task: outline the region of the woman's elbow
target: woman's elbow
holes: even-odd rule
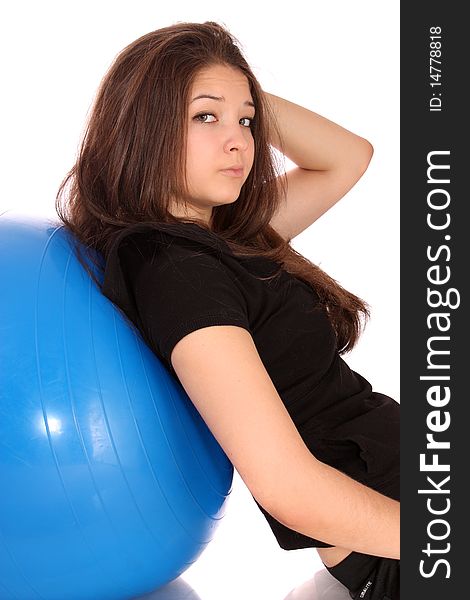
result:
[[[361,138],[361,142],[357,152],[357,156],[359,165],[361,167],[365,170],[369,164],[373,156],[374,152],[374,148],[372,144],[366,138]]]
[[[361,138],[361,142],[356,147],[354,154],[354,159],[350,163],[350,171],[353,182],[357,182],[363,175],[368,168],[374,153],[374,148],[370,142],[366,138]]]
[[[262,492],[255,497],[256,501],[273,517],[286,527],[297,531],[308,523],[308,527],[319,532],[331,526],[331,514],[327,507],[319,496],[317,488],[323,486],[323,465],[309,451],[303,458],[299,457],[295,463],[282,470],[283,475],[278,474],[270,489],[263,486]]]

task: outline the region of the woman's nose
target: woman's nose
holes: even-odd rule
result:
[[[237,126],[228,128],[226,134],[226,138],[224,144],[224,150],[229,153],[232,150],[247,150],[249,143],[248,132],[244,132],[241,125],[237,124]]]

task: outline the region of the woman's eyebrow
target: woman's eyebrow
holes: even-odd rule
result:
[[[220,97],[209,94],[200,94],[191,100],[191,103],[195,101],[196,100],[204,98],[212,99],[218,101],[225,101],[225,97],[221,96]],[[254,103],[252,101],[246,100],[243,104],[247,106],[255,107]]]

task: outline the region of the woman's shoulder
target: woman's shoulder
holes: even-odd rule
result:
[[[253,278],[270,279],[280,274],[281,268],[278,263],[262,256],[236,256],[223,238],[215,233],[192,222],[174,223],[144,223],[131,226],[117,235],[106,258],[104,285],[104,290],[114,298],[113,290],[122,290],[138,277],[157,279],[161,281],[170,281],[176,286],[180,280],[204,282],[208,287],[218,280],[230,280],[253,284]]]
[[[232,254],[230,248],[223,239],[194,223],[183,222],[179,223],[140,223],[129,226],[117,233],[111,243],[105,257],[103,291],[113,299],[120,295],[115,290],[124,290],[139,272],[147,272],[150,264],[155,275],[170,271],[175,272],[176,265],[187,270],[207,267],[212,268],[214,260],[220,265],[222,255]]]
[[[175,224],[165,223],[138,223],[121,230],[115,235],[105,255],[103,276],[101,288],[102,293],[119,306],[129,315],[135,314],[134,285],[136,281],[149,278],[153,281],[168,282],[169,276],[174,285],[174,279],[188,278],[192,272],[200,271],[200,263],[206,256],[209,260],[216,253],[220,254],[220,250],[213,250],[218,247],[202,228],[188,223]],[[198,256],[202,257],[196,260],[189,258]],[[185,274],[181,276],[181,269],[185,269]]]

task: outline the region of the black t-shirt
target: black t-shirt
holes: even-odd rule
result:
[[[373,391],[369,382],[351,369],[337,352],[335,335],[325,309],[320,305],[316,292],[308,285],[281,268],[279,264],[263,257],[237,257],[221,237],[193,223],[151,225],[139,224],[123,231],[116,239],[107,257],[103,293],[119,307],[139,330],[150,347],[176,378],[170,359],[175,344],[191,331],[214,325],[233,325],[245,328],[250,332],[262,361],[303,440],[316,457],[382,493],[398,499],[398,403],[387,396]],[[258,504],[282,547],[289,549],[328,545],[291,530],[279,523]]]

